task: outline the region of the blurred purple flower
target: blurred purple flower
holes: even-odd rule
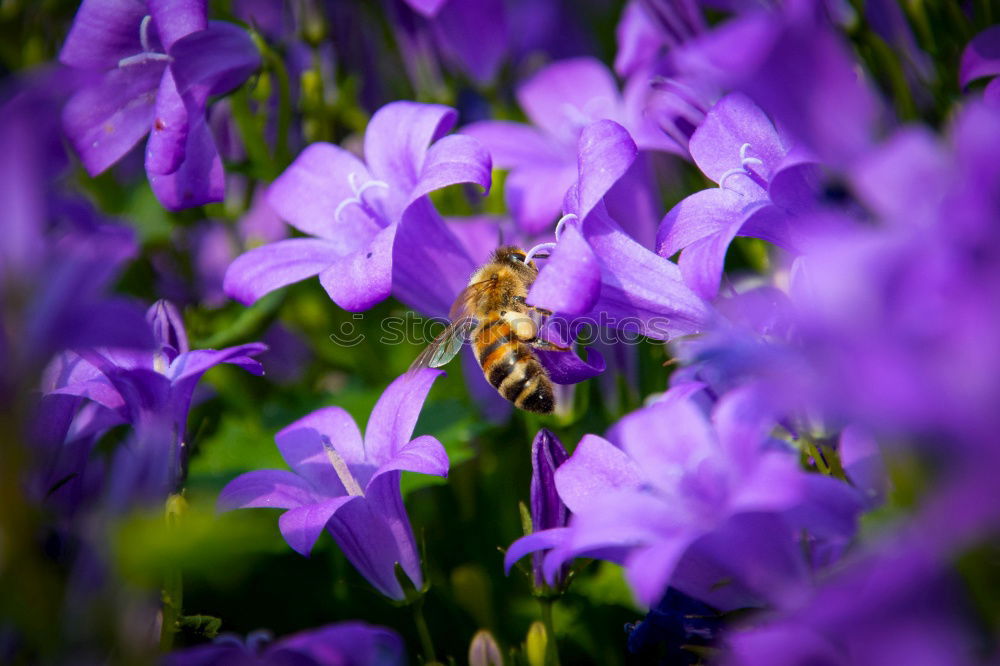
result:
[[[328,666],[403,666],[407,663],[403,640],[391,629],[373,626],[358,622],[344,622],[304,631],[270,642],[270,633],[262,631],[253,632],[243,641],[237,636],[225,634],[218,637],[213,643],[175,651],[162,658],[163,666],[261,666],[265,665]]]
[[[394,573],[398,562],[418,590],[423,586],[420,559],[399,488],[401,470],[447,476],[449,461],[440,441],[428,435],[410,439],[426,395],[442,371],[425,369],[399,377],[387,388],[371,412],[364,439],[349,414],[339,407],[325,407],[291,424],[276,435],[276,444],[292,470],[255,470],[233,479],[221,492],[217,503],[221,510],[258,507],[287,509],[279,519],[279,529],[290,546],[302,555],[308,555],[324,528],[330,531],[348,559],[380,592],[393,599],[404,599],[404,591]]]
[[[470,182],[489,189],[491,160],[476,140],[462,135],[441,137],[455,123],[456,113],[447,107],[395,101],[379,110],[370,121],[364,142],[367,165],[346,150],[328,143],[313,143],[269,188],[268,201],[278,214],[312,238],[289,239],[257,248],[239,257],[228,269],[225,284],[226,292],[247,305],[275,289],[317,274],[332,300],[347,310],[361,311],[389,297],[394,285],[396,235],[409,218],[436,218],[427,223],[445,228],[425,195],[448,185]],[[456,240],[451,250],[463,253]],[[434,238],[424,238],[420,242],[433,245]]]
[[[707,25],[696,0],[630,0],[626,5],[616,28],[617,46],[614,68],[621,76],[629,76],[641,70],[648,70],[655,64],[662,54],[687,42],[706,30]]]
[[[555,482],[555,470],[567,460],[568,455],[558,438],[550,431],[543,427],[536,436],[531,447],[532,473],[530,488],[530,511],[533,533],[554,528],[561,528],[567,525],[569,517],[569,510],[559,497]],[[542,553],[534,553],[532,567],[535,587],[539,587],[543,584],[542,561]],[[552,583],[558,587],[564,578],[565,572],[559,572]]]
[[[165,207],[173,211],[223,199],[223,166],[204,115],[209,96],[226,93],[241,84],[260,64],[260,54],[246,31],[230,23],[207,21],[204,0],[128,2],[117,0],[84,0],[60,54],[61,63],[102,75],[97,82],[83,87],[68,101],[63,114],[64,128],[88,172],[96,176],[117,162],[148,133],[145,157],[146,172],[155,195]]]
[[[610,120],[600,120],[589,125],[580,133],[577,182],[566,195],[565,206],[568,214],[557,228],[557,241],[529,293],[528,302],[566,316],[592,320],[601,325],[617,327],[633,335],[637,333],[662,340],[703,330],[713,315],[711,307],[684,285],[681,273],[676,265],[646,249],[627,235],[609,215],[602,201],[608,191],[630,167],[637,153],[636,144],[623,127]]]
[[[694,598],[670,586],[661,600],[652,608],[643,620],[630,628],[627,645],[629,653],[643,659],[643,662],[660,666],[693,666],[701,662],[697,651],[687,648],[711,646],[719,636],[723,621],[716,610]]]
[[[627,127],[642,150],[683,151],[672,140],[643,118],[631,97],[622,98],[612,73],[598,60],[591,58],[577,58],[549,64],[517,88],[517,99],[533,125],[504,121],[482,121],[463,127],[462,132],[480,140],[491,153],[497,167],[510,170],[505,186],[505,197],[512,216],[524,232],[532,234],[542,231],[556,219],[566,192],[577,179],[577,148],[581,133],[586,126],[600,119],[613,120]],[[628,173],[627,181],[611,196],[620,198],[623,209],[629,210],[630,230],[637,211],[635,196],[650,196],[649,176],[637,169]]]
[[[963,51],[959,71],[959,84],[965,89],[972,81],[986,77],[994,77],[986,86],[984,94],[986,99],[1000,107],[1000,78],[996,78],[1000,73],[1000,25],[995,25],[981,32],[972,39]]]
[[[689,147],[692,157],[704,174],[719,184],[718,188],[701,191],[687,197],[670,210],[662,221],[657,238],[657,253],[667,258],[681,250],[679,266],[687,284],[703,298],[711,301],[718,293],[726,252],[732,239],[738,235],[762,238],[786,250],[798,251],[810,230],[807,223],[816,217],[800,219],[802,213],[817,210],[822,206],[821,173],[817,164],[801,151],[790,150],[789,140],[782,136],[763,112],[745,95],[734,93],[722,98],[709,112],[690,140]]]

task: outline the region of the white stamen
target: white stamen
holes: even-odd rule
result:
[[[354,496],[364,496],[364,492],[350,471],[346,462],[333,446],[328,437],[322,435],[322,443],[324,450],[334,469],[338,477],[348,494]]]
[[[557,244],[552,242],[547,243],[542,243],[535,246],[529,250],[524,260],[524,264],[528,264],[537,253],[546,250],[554,250]]]
[[[147,15],[143,17],[140,26],[140,40],[143,52],[147,53],[151,52],[151,48],[149,40],[149,26],[152,19],[151,15]]]
[[[554,234],[556,241],[558,241],[564,227],[568,221],[573,220],[579,220],[578,216],[572,213],[567,214],[562,216],[557,223]]]
[[[147,62],[158,61],[170,61],[171,57],[166,54],[151,52],[144,52],[120,59],[117,67],[122,68],[138,64],[143,64]]]

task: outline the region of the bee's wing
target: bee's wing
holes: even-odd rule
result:
[[[410,372],[427,367],[439,367],[447,363],[458,354],[470,334],[475,327],[476,321],[472,306],[479,292],[492,284],[494,280],[490,279],[468,285],[459,295],[452,305],[449,316],[451,324],[427,346],[414,361],[409,368]]]

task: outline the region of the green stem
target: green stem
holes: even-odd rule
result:
[[[560,663],[553,620],[553,609],[554,599],[545,597],[539,597],[542,613],[542,621],[545,627],[548,638],[546,642],[546,664],[549,666],[559,666]]]
[[[277,121],[277,138],[275,148],[275,163],[280,169],[284,169],[290,161],[288,145],[288,139],[292,119],[291,94],[290,78],[283,59],[269,47],[265,52],[269,68],[274,72],[278,82],[279,102]]]
[[[424,601],[422,597],[411,604],[413,610],[415,622],[425,659],[425,662],[437,662],[432,639],[423,611],[423,607]]]
[[[172,648],[181,614],[183,599],[183,583],[180,571],[175,569],[167,573],[161,593],[162,603],[162,621],[160,639],[160,651],[169,652]]]

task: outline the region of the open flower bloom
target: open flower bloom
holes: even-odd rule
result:
[[[491,164],[489,155],[474,138],[459,135],[443,136],[454,124],[458,113],[448,107],[396,101],[375,112],[365,133],[365,162],[343,148],[327,143],[311,144],[268,189],[268,202],[281,217],[311,237],[285,240],[256,248],[238,258],[226,272],[225,291],[247,305],[279,287],[316,275],[334,302],[351,311],[364,310],[388,297],[393,290],[398,256],[417,251],[397,241],[397,231],[411,218],[433,217],[429,224],[445,227],[426,195],[432,191],[458,183],[473,183],[489,189]],[[465,254],[455,238],[452,245],[439,250]],[[418,238],[418,243],[434,247],[435,238]]]
[[[154,194],[167,209],[176,210],[223,199],[223,167],[205,116],[208,96],[226,93],[241,84],[260,64],[260,55],[247,32],[234,24],[208,21],[205,0],[178,2],[152,0],[123,3],[117,0],[84,0],[60,54],[62,64],[100,74],[98,81],[79,90],[65,107],[63,118],[64,129],[90,175],[97,175],[117,162],[148,133],[145,166]]]
[[[326,407],[306,416],[278,432],[275,440],[284,459],[293,470],[261,470],[242,474],[224,487],[217,503],[221,510],[258,507],[287,509],[279,518],[279,529],[291,548],[307,556],[324,528],[330,532],[353,565],[381,592],[392,599],[403,599],[404,592],[394,573],[398,562],[418,590],[423,584],[420,560],[399,487],[402,470],[446,477],[450,463],[440,441],[428,435],[410,439],[426,395],[442,370],[424,369],[398,378],[387,388],[371,412],[364,438],[347,412],[337,407]]]
[[[175,651],[165,656],[162,662],[163,666],[211,666],[221,664],[232,666],[294,665],[301,666],[352,665],[401,666],[406,663],[404,644],[398,634],[388,628],[372,626],[359,622],[343,622],[301,632],[270,642],[268,632],[256,631],[248,635],[245,641],[234,635],[222,634],[213,643]]]

